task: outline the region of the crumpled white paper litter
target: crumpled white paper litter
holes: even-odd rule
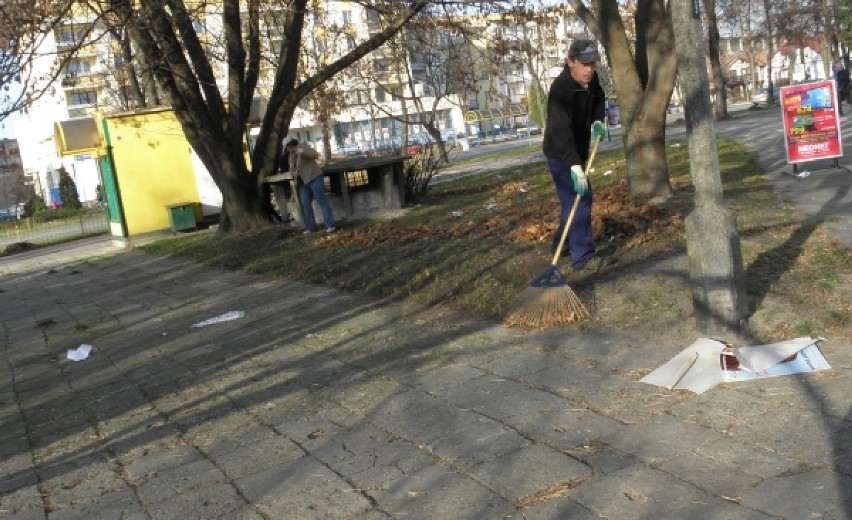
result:
[[[797,173],[791,172],[782,172],[787,175],[801,179],[807,178],[811,175],[811,171],[805,170]]]
[[[92,349],[92,345],[86,344],[82,344],[76,349],[68,349],[67,354],[67,359],[74,361],[80,361],[84,360],[88,358]]]
[[[193,324],[190,328],[199,328],[218,323],[235,320],[241,318],[245,316],[245,311],[231,311],[224,314]]]

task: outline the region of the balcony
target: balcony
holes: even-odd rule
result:
[[[61,81],[61,86],[67,88],[75,87],[79,85],[79,78],[76,73],[67,73],[62,76]]]
[[[68,72],[61,76],[60,81],[62,87],[66,89],[88,88],[88,89],[104,87],[104,78],[100,70],[91,70],[85,72],[81,71],[75,72]]]

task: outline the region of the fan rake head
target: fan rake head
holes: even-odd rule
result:
[[[546,272],[537,278],[512,301],[503,319],[503,323],[509,326],[516,326],[526,329],[541,329],[568,324],[590,319],[591,315],[568,284],[564,276],[555,265],[551,265]]]

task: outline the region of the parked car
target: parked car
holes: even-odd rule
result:
[[[351,157],[362,156],[363,152],[359,146],[353,143],[347,143],[337,148],[337,153],[341,154],[347,157]]]
[[[765,104],[769,102],[769,88],[763,87],[751,96],[751,102],[756,105],[759,104]],[[778,102],[780,98],[780,88],[775,88],[772,90],[773,94],[773,102]]]
[[[11,212],[4,210],[0,210],[0,221],[15,220],[16,216],[11,213]]]
[[[523,126],[517,127],[517,132],[519,136],[537,135],[542,133],[541,127],[535,122],[529,122],[527,126]]]
[[[425,146],[431,144],[432,140],[430,136],[424,132],[420,134],[414,134],[409,136],[408,140],[407,153],[411,155],[422,153]]]

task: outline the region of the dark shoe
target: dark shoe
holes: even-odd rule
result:
[[[584,271],[597,272],[607,267],[617,263],[617,258],[610,255],[601,255],[595,254],[588,262],[581,266],[576,267],[572,266],[573,271]]]

